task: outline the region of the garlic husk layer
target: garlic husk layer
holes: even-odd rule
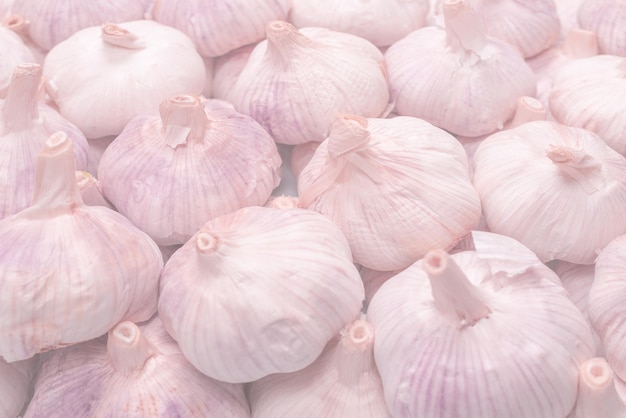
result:
[[[298,191],[301,206],[319,212],[333,220],[342,230],[350,243],[355,262],[372,269],[384,271],[399,270],[419,259],[428,251],[435,248],[451,248],[477,224],[480,216],[480,202],[468,176],[467,159],[463,148],[453,136],[423,120],[409,117],[398,117],[390,119],[364,118],[347,115],[335,119],[328,137],[317,149],[313,157],[298,178]]]
[[[401,115],[421,118],[454,134],[470,137],[474,137],[490,133],[502,128],[505,122],[513,115],[518,97],[523,96],[534,96],[536,85],[535,77],[516,48],[503,41],[485,36],[478,16],[466,0],[447,0],[443,5],[446,28],[431,26],[413,32],[389,47],[385,53],[385,59],[392,99],[395,103],[395,111]]]
[[[378,117],[384,112],[389,100],[389,93],[384,70],[383,55],[370,41],[352,35],[321,28],[304,28],[299,30],[287,22],[275,21],[267,25],[267,39],[261,42],[254,48],[237,80],[224,99],[233,103],[236,109],[253,117],[272,135],[276,142],[291,145],[313,141],[321,141],[327,136],[330,125],[338,113],[347,113],[370,117]]]
[[[176,29],[148,20],[138,20],[118,24],[110,24],[82,29],[50,50],[44,62],[44,76],[47,92],[59,108],[60,113],[76,125],[89,139],[119,134],[130,120],[134,117],[157,108],[162,101],[175,94],[201,94],[205,84],[205,65],[192,42],[186,35]]]
[[[368,308],[368,318],[376,332],[374,355],[382,380],[387,403],[393,417],[448,418],[537,418],[561,418],[571,411],[576,400],[579,366],[593,355],[593,342],[588,324],[580,312],[567,297],[555,274],[544,265],[526,248],[516,254],[520,245],[510,238],[484,232],[472,232],[476,242],[476,251],[463,251],[450,256],[443,251],[433,250],[421,260],[389,280],[378,290]],[[491,242],[479,242],[487,233]],[[487,247],[487,252],[481,253],[481,247]]]
[[[382,384],[373,357],[374,333],[373,327],[364,319],[358,319],[348,325],[341,331],[340,335],[329,342],[324,351],[311,365],[302,370],[293,373],[275,374],[251,383],[247,389],[253,418],[269,418],[293,416],[303,416],[333,418],[355,417],[366,418],[391,418],[385,403]]]
[[[242,386],[219,382],[207,377],[198,371],[186,360],[178,347],[164,329],[159,318],[155,317],[148,322],[138,325],[127,321],[121,322],[109,331],[108,336],[49,353],[45,358],[35,384],[35,393],[24,416],[29,418],[74,417],[114,417],[131,416],[138,417],[243,418],[250,417],[249,409]]]
[[[182,351],[192,364],[208,376],[227,382],[250,382],[273,373],[293,372],[309,365],[319,356],[327,342],[337,334],[343,326],[358,316],[364,296],[363,284],[352,261],[348,243],[338,227],[320,214],[302,209],[287,210],[259,207],[247,207],[208,222],[182,247],[171,256],[162,274],[158,309],[166,329],[178,342]]]
[[[595,32],[597,34],[600,53],[621,56],[626,56],[626,1],[622,0],[585,0],[580,4],[577,15],[578,21],[581,28]]]
[[[474,170],[473,183],[480,196],[484,216],[490,231],[512,237],[533,250],[543,262],[558,259],[580,264],[592,264],[598,252],[614,238],[626,231],[626,218],[622,215],[623,203],[626,199],[626,159],[607,146],[597,135],[584,129],[568,127],[555,122],[535,121],[490,136],[481,143],[474,155]]]
[[[161,245],[183,244],[207,221],[246,206],[263,205],[279,183],[281,159],[273,139],[255,120],[234,110],[230,104],[217,100],[203,100],[193,95],[175,95],[162,102],[159,109],[134,118],[104,152],[98,168],[98,177],[105,195],[119,211]]]
[[[377,0],[364,2],[360,0],[346,0],[339,2],[332,0],[301,0],[293,2],[289,14],[289,21],[297,27],[324,27],[336,31],[350,33],[368,40],[379,47],[389,45],[399,40],[414,30],[426,25],[426,17],[429,7],[429,0]]]
[[[10,362],[29,358],[38,353],[85,341],[100,336],[121,320],[126,319],[136,321],[146,320],[155,312],[159,277],[163,263],[158,247],[150,238],[118,213],[101,206],[87,206],[83,203],[76,182],[71,140],[65,133],[59,132],[50,136],[38,158],[35,191],[32,206],[0,221],[0,240],[3,244],[0,250],[0,356]]]
[[[29,392],[32,379],[38,365],[38,359],[35,358],[14,363],[8,363],[0,359],[0,392],[3,396],[0,396],[0,417],[13,418],[18,416],[29,399]]]
[[[626,417],[626,405],[617,393],[613,372],[606,359],[599,357],[595,357],[586,361],[581,366],[580,371],[578,395],[576,406],[572,414],[568,415],[568,418],[622,418]]]
[[[11,81],[14,68],[19,64],[35,62],[35,58],[33,54],[18,35],[6,27],[0,26],[0,98],[4,98],[7,93],[8,87]]]

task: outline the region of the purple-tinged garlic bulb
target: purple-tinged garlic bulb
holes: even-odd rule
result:
[[[0,417],[7,418],[13,418],[18,416],[29,399],[31,381],[38,366],[39,359],[36,357],[31,359],[12,363],[8,363],[0,359]]]
[[[30,207],[0,221],[0,344],[0,356],[11,362],[29,358],[38,353],[82,342],[102,335],[121,320],[144,321],[156,312],[158,281],[163,265],[161,254],[156,244],[145,234],[118,213],[102,206],[85,206],[76,183],[72,141],[65,133],[59,132],[50,136],[38,157],[34,196]]]
[[[391,418],[384,399],[382,383],[374,362],[373,350],[374,344],[374,328],[364,319],[357,319],[349,324],[341,331],[339,336],[330,341],[323,352],[311,365],[297,372],[271,375],[250,384],[248,394],[253,418],[272,418],[293,416],[335,418],[357,417],[362,418]]]
[[[285,210],[261,207],[247,207],[208,222],[170,258],[162,274],[158,311],[165,327],[180,346],[182,351],[192,364],[208,376],[227,382],[250,382],[274,373],[294,372],[311,364],[320,354],[328,342],[348,323],[358,317],[364,297],[364,290],[358,271],[353,264],[348,243],[337,226],[320,214],[302,209]]]
[[[536,121],[494,134],[482,141],[474,155],[474,170],[473,183],[480,196],[484,217],[490,231],[512,237],[533,250],[543,262],[558,259],[578,264],[592,264],[599,251],[617,236],[626,232],[626,219],[623,215],[623,203],[626,199],[626,159],[610,148],[594,133],[583,129],[564,126],[554,122]]]
[[[160,108],[134,118],[104,152],[98,170],[98,177],[105,195],[120,212],[161,245],[183,244],[207,221],[246,206],[263,205],[279,183],[281,159],[273,139],[255,120],[234,110],[231,105],[219,100],[203,100],[193,95],[175,95],[162,102]]]
[[[156,317],[141,325],[126,321],[118,324],[108,332],[108,336],[49,353],[43,362],[41,370],[36,380],[34,395],[23,418],[108,417],[123,417],[250,418],[249,408],[242,385],[219,382],[207,377],[194,368],[185,358],[176,344],[164,329],[160,320]]]
[[[356,36],[323,28],[304,28],[299,30],[287,22],[275,21],[266,26],[267,39],[254,48],[238,78],[224,99],[233,103],[238,111],[251,116],[260,123],[278,143],[293,145],[313,141],[321,142],[327,136],[331,123],[338,114],[347,113],[370,117],[377,117],[384,113],[389,101],[389,94],[382,53],[370,42]]]
[[[506,42],[485,36],[478,14],[473,10],[467,0],[447,0],[442,4],[446,28],[431,26],[417,30],[390,46],[385,54],[385,58],[392,98],[395,103],[395,112],[401,115],[418,117],[452,133],[468,137],[475,137],[491,133],[503,127],[505,122],[513,116],[519,96],[534,96],[536,87],[535,77],[518,50]]]
[[[578,21],[581,28],[597,33],[599,47],[602,54],[607,54],[621,56],[626,56],[626,0],[585,0],[580,4],[577,15]]]
[[[368,318],[376,333],[374,355],[383,384],[387,405],[395,418],[419,417],[424,418],[563,418],[573,409],[577,395],[579,366],[593,355],[594,349],[590,328],[582,314],[568,298],[556,275],[528,250],[510,238],[484,232],[473,232],[476,250],[459,252],[451,256],[440,250],[431,251],[424,258],[386,282],[375,295],[368,308]]]
[[[390,119],[365,118],[349,115],[336,118],[328,137],[316,150],[314,156],[298,177],[298,191],[301,207],[319,212],[331,219],[340,227],[349,241],[355,262],[371,269],[384,271],[401,270],[422,257],[427,251],[437,248],[450,249],[478,223],[480,216],[480,202],[468,176],[467,158],[462,146],[452,135],[420,119],[408,117],[398,117]]]
[[[148,20],[138,20],[116,24],[110,24],[82,29],[50,50],[45,59],[43,72],[47,91],[62,115],[78,126],[87,138],[98,138],[121,133],[127,123],[136,116],[154,110],[164,100],[175,94],[201,94],[206,82],[206,73],[204,61],[189,38],[179,30]]]
[[[578,395],[576,406],[568,418],[622,418],[626,417],[626,405],[617,393],[613,372],[607,361],[603,358],[595,357],[584,362],[580,368]]]
[[[32,63],[22,63],[15,68],[6,98],[0,101],[0,197],[0,219],[16,213],[29,206],[33,197],[37,157],[50,135],[58,131],[62,131],[72,138],[74,160],[78,169],[84,170],[87,165],[89,146],[83,134],[72,124],[51,108],[39,102],[39,89],[42,78],[42,70],[40,65]]]

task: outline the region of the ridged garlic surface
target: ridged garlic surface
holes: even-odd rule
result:
[[[14,418],[18,416],[29,399],[29,391],[32,379],[38,366],[38,359],[34,358],[28,360],[12,363],[8,363],[0,359],[0,417],[5,418]]]
[[[219,100],[204,100],[192,95],[175,95],[162,102],[160,108],[135,117],[106,149],[100,161],[97,177],[105,195],[119,211],[161,245],[183,244],[207,221],[245,206],[264,205],[279,182],[281,159],[273,139],[255,120],[234,110],[231,105]]]
[[[182,247],[170,257],[162,275],[158,310],[165,327],[181,347],[182,351],[192,364],[206,375],[225,382],[250,382],[274,373],[294,372],[311,364],[320,354],[328,342],[348,323],[356,319],[359,314],[364,296],[363,284],[352,261],[348,243],[338,227],[320,214],[302,209],[278,209],[259,207],[247,207],[208,222]]]
[[[234,85],[224,99],[233,103],[238,111],[251,116],[260,123],[278,143],[293,145],[313,141],[321,142],[327,135],[330,124],[339,113],[357,114],[366,117],[378,117],[385,111],[389,101],[389,93],[385,73],[382,53],[370,42],[356,36],[321,28],[303,28],[299,30],[287,22],[275,21],[268,24],[266,28],[267,39],[255,47]]]
[[[551,112],[557,121],[565,125],[578,127],[587,129],[596,133],[611,147],[621,154],[626,156],[626,139],[623,134],[626,129],[626,118],[622,116],[626,110],[626,105],[621,98],[626,94],[626,58],[609,55],[599,55],[592,57],[574,60],[564,65],[554,78],[549,99]]]
[[[381,377],[389,410],[395,418],[419,417],[424,418],[563,418],[572,410],[576,401],[579,369],[583,362],[593,356],[593,343],[588,323],[567,296],[556,275],[530,252],[510,238],[484,232],[472,232],[477,250],[459,252],[451,256],[440,250],[429,252],[424,258],[389,280],[378,290],[368,308],[368,318],[376,333],[374,355]]]
[[[605,358],[595,357],[586,361],[581,366],[580,371],[578,397],[575,409],[567,418],[622,418],[626,417],[626,405],[617,392],[613,371]]]
[[[626,56],[626,0],[584,0],[578,9],[577,17],[580,27],[597,33],[600,53],[621,56]]]
[[[491,133],[502,128],[505,122],[513,116],[517,99],[522,96],[534,96],[536,87],[535,77],[518,50],[506,42],[485,36],[479,17],[466,0],[445,0],[443,7],[446,29],[435,26],[418,29],[389,47],[385,53],[385,59],[392,99],[395,103],[395,111],[401,115],[418,117],[452,133],[468,137],[475,137]]]
[[[31,206],[18,213],[0,221],[0,307],[0,357],[11,362],[29,358],[38,353],[85,341],[102,335],[121,320],[143,321],[151,317],[156,310],[159,275],[164,264],[157,245],[120,214],[104,207],[84,205],[76,183],[72,142],[66,134],[59,132],[50,136],[38,157],[34,197]]]
[[[291,4],[291,0],[230,0],[226,3],[218,0],[155,0],[151,13],[152,18],[159,22],[176,28],[186,33],[194,42],[200,54],[209,57],[215,57],[220,56],[245,45],[260,41],[264,38],[266,24],[274,20],[286,20]]]
[[[138,20],[116,24],[109,24],[82,29],[50,50],[45,59],[43,72],[47,92],[59,108],[60,113],[76,125],[89,138],[98,138],[121,133],[126,124],[134,117],[157,108],[162,101],[175,94],[201,94],[206,81],[204,62],[190,39],[179,30],[148,20]]]
[[[547,121],[536,121],[494,134],[484,140],[474,154],[474,172],[473,183],[480,197],[484,216],[490,231],[512,237],[532,249],[543,262],[558,259],[580,264],[592,264],[599,251],[617,236],[626,232],[626,219],[623,215],[623,207],[626,200],[626,159],[606,145],[602,139],[592,132]]]
[[[156,317],[141,325],[126,321],[118,324],[108,332],[108,336],[49,353],[44,360],[35,384],[35,393],[23,418],[112,417],[174,417],[197,418],[250,418],[249,407],[243,391],[243,386],[219,382],[207,377],[195,369],[185,358],[176,344],[164,329],[160,320]]]
[[[35,187],[35,178],[37,157],[50,135],[58,131],[62,131],[72,138],[75,164],[79,170],[84,170],[87,165],[89,145],[79,129],[51,108],[39,101],[39,89],[42,78],[42,70],[40,65],[32,63],[22,63],[15,67],[6,98],[0,102],[0,219],[19,212],[30,205]]]
[[[469,179],[467,160],[463,147],[453,136],[423,120],[410,117],[398,117],[389,119],[365,118],[349,115],[336,118],[328,137],[317,149],[313,157],[298,178],[298,193],[301,206],[321,213],[334,221],[347,237],[356,263],[375,270],[387,271],[403,269],[423,256],[427,251],[437,248],[450,249],[478,223],[480,216],[480,204],[478,196]]]
[[[426,25],[426,18],[429,8],[429,0],[375,0],[371,1],[353,0],[346,0],[338,2],[334,0],[294,0],[289,13],[289,21],[297,27],[324,27],[336,31],[350,33],[368,40],[379,47],[390,45],[417,29]]]
[[[373,349],[375,337],[373,327],[363,318],[350,323],[341,331],[339,336],[330,341],[324,351],[311,365],[297,372],[272,375],[251,383],[248,388],[248,396],[253,418],[304,417],[344,418],[348,417],[371,418],[392,418],[385,403],[382,384],[374,362]]]
[[[213,97],[220,99],[226,98],[246,64],[250,55],[256,44],[252,44],[241,47],[222,56],[215,58],[214,62],[212,83]]]
[[[52,49],[55,45],[68,38],[76,32],[87,27],[96,26],[112,22],[123,22],[143,19],[147,8],[148,0],[118,0],[96,1],[72,0],[47,0],[43,2],[39,0],[13,0],[12,13],[22,15],[28,22],[27,29],[29,37],[40,47],[46,51]]]
[[[35,62],[35,57],[28,47],[24,43],[20,37],[11,30],[0,25],[0,98],[4,98],[7,93],[8,87],[11,81],[13,72],[16,66],[23,63],[30,63]]]

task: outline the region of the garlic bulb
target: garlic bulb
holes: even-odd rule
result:
[[[429,0],[380,0],[374,1],[346,0],[339,2],[332,0],[298,0],[293,2],[289,15],[290,22],[299,28],[308,27],[325,27],[331,30],[353,34],[368,40],[378,46],[387,46],[397,41],[416,29],[426,25],[426,17],[429,7]]]
[[[250,55],[256,44],[250,44],[242,47],[222,56],[215,58],[214,62],[212,83],[213,97],[218,98],[226,98],[235,83],[241,72],[245,67]]]
[[[577,16],[580,27],[597,33],[598,41],[601,53],[620,56],[626,56],[626,0],[583,0],[579,7]]]
[[[13,418],[19,415],[28,399],[29,399],[29,391],[32,378],[38,365],[38,359],[35,358],[13,363],[8,363],[0,359],[0,392],[3,396],[0,396],[0,417]]]
[[[80,192],[84,204],[91,206],[103,206],[113,210],[115,209],[104,195],[99,181],[89,173],[85,171],[76,171],[75,173],[77,186]]]
[[[576,406],[569,418],[622,418],[626,417],[626,405],[619,396],[616,390],[613,373],[606,359],[597,357],[588,360],[581,364],[579,382],[579,392]]]
[[[18,212],[29,206],[33,197],[37,156],[51,134],[58,131],[62,131],[72,138],[74,159],[78,169],[84,170],[87,164],[88,144],[82,133],[72,124],[51,108],[39,102],[39,91],[42,75],[41,66],[33,63],[19,64],[14,70],[5,101],[0,99],[0,196],[0,219]]]
[[[485,36],[478,16],[466,0],[445,0],[443,7],[446,29],[433,26],[417,30],[390,46],[386,52],[385,57],[392,97],[395,102],[395,111],[401,115],[418,117],[455,134],[471,137],[487,134],[502,128],[504,124],[514,114],[517,97],[535,95],[535,77],[517,49],[502,41]]]
[[[108,338],[97,339],[50,353],[45,359],[35,384],[35,393],[23,418],[82,417],[114,417],[133,416],[137,417],[242,418],[250,417],[249,409],[242,386],[219,382],[206,377],[189,364],[176,344],[164,329],[160,320],[156,317],[146,323],[139,325],[126,321],[120,323],[108,332]]]
[[[273,196],[268,200],[264,206],[266,207],[278,209],[294,209],[299,207],[299,201],[297,197],[283,195],[279,196]]]
[[[294,146],[292,152],[290,162],[290,166],[292,171],[297,178],[312,158],[316,150],[319,146],[321,142],[306,142],[308,143],[301,144]]]
[[[28,21],[23,16],[16,14],[12,14],[2,21],[3,26],[11,30],[19,36],[27,47],[32,52],[34,63],[43,64],[46,52],[33,42],[28,32]]]
[[[231,105],[218,100],[204,101],[193,95],[175,95],[162,102],[159,109],[135,117],[124,130],[105,150],[99,165],[97,177],[101,184],[105,195],[119,211],[161,245],[183,244],[207,221],[246,206],[263,205],[279,182],[281,160],[274,141],[260,125],[252,119],[235,111]]]
[[[153,19],[159,22],[176,28],[186,33],[194,42],[200,54],[209,57],[220,56],[245,45],[263,40],[265,25],[269,22],[275,20],[285,20],[291,5],[291,0],[230,0],[226,6],[222,1],[155,0],[151,14]]]
[[[0,98],[4,98],[7,93],[8,87],[11,81],[14,68],[18,65],[24,63],[30,63],[35,62],[35,57],[28,47],[24,43],[20,37],[11,30],[0,25]]]
[[[84,205],[76,184],[72,142],[66,134],[59,132],[50,136],[38,157],[34,197],[31,206],[18,213],[0,221],[0,242],[4,243],[0,255],[0,356],[11,362],[29,358],[37,353],[88,340],[103,334],[122,319],[137,321],[146,320],[155,312],[159,277],[163,263],[158,247],[142,232],[121,215],[105,207]]]
[[[514,238],[534,251],[543,262],[558,259],[580,264],[592,264],[598,252],[615,237],[626,232],[626,219],[623,215],[622,202],[626,200],[626,184],[623,173],[626,168],[626,159],[608,147],[597,135],[584,129],[568,127],[549,121],[535,121],[492,135],[480,144],[474,155],[474,173],[473,182],[480,197],[484,216],[490,231]]]
[[[563,66],[554,79],[551,93],[549,98],[551,111],[556,120],[565,125],[578,127],[587,129],[596,133],[611,147],[621,154],[626,156],[626,140],[623,133],[626,129],[626,118],[622,117],[626,107],[621,99],[622,93],[626,94],[626,58],[608,55],[600,55],[587,58],[574,60]]]
[[[162,274],[158,311],[166,329],[179,344],[182,351],[192,364],[206,375],[225,382],[249,382],[273,373],[295,372],[309,365],[319,356],[327,342],[359,314],[364,296],[363,286],[357,270],[352,263],[349,247],[341,231],[328,219],[314,212],[301,209],[284,210],[260,207],[247,207],[215,219],[207,223],[170,258]]]
[[[373,350],[374,342],[374,329],[365,319],[358,319],[347,325],[341,332],[338,338],[331,340],[321,355],[309,366],[302,370],[292,373],[271,375],[250,384],[248,396],[253,418],[300,416],[332,418],[356,417],[363,418],[391,418],[384,400],[382,384],[374,362]]]
[[[268,24],[266,29],[267,39],[255,47],[235,84],[225,98],[234,104],[236,109],[260,122],[278,143],[294,145],[311,141],[322,141],[327,135],[329,127],[336,115],[343,112],[369,117],[377,117],[385,111],[389,98],[382,53],[370,42],[356,36],[321,28],[305,28],[298,30],[287,22],[275,21]]]
[[[431,251],[424,258],[385,283],[375,295],[368,308],[368,318],[374,327],[376,335],[374,355],[382,380],[388,407],[394,417],[447,418],[563,418],[573,408],[576,400],[579,366],[593,355],[593,343],[588,324],[558,283],[558,277],[526,249],[517,253],[520,243],[509,243],[510,238],[484,232],[473,232],[478,242],[484,234],[493,235],[488,241],[476,243],[477,251],[462,251],[451,256],[440,250]]]
[[[153,21],[139,20],[116,25],[110,24],[82,29],[50,50],[44,62],[44,76],[47,92],[58,106],[61,114],[77,125],[89,139],[119,134],[133,117],[157,108],[162,101],[175,94],[198,94],[203,90],[205,82],[205,65],[190,39],[180,31]]]
[[[435,248],[451,248],[478,223],[480,215],[480,202],[468,176],[467,160],[462,146],[449,134],[420,119],[408,117],[399,117],[388,119],[365,118],[347,115],[336,119],[327,138],[317,149],[314,156],[298,177],[298,192],[301,206],[321,213],[338,224],[348,239],[355,262],[371,269],[384,271],[401,270],[421,257],[428,251]]]

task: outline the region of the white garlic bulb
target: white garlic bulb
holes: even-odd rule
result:
[[[626,56],[626,0],[583,0],[578,9],[577,17],[580,27],[597,33],[599,47],[601,53],[620,56]]]
[[[23,63],[30,63],[35,62],[35,57],[28,47],[24,43],[21,38],[6,27],[0,26],[0,98],[4,98],[7,93],[8,87],[12,78],[13,71],[16,66]]]
[[[208,376],[227,382],[250,382],[273,373],[295,372],[311,364],[319,355],[328,341],[359,314],[364,296],[363,284],[353,263],[347,241],[337,226],[320,214],[302,209],[277,209],[261,207],[247,207],[209,221],[169,259],[162,275],[158,310],[164,325],[193,365]]]

